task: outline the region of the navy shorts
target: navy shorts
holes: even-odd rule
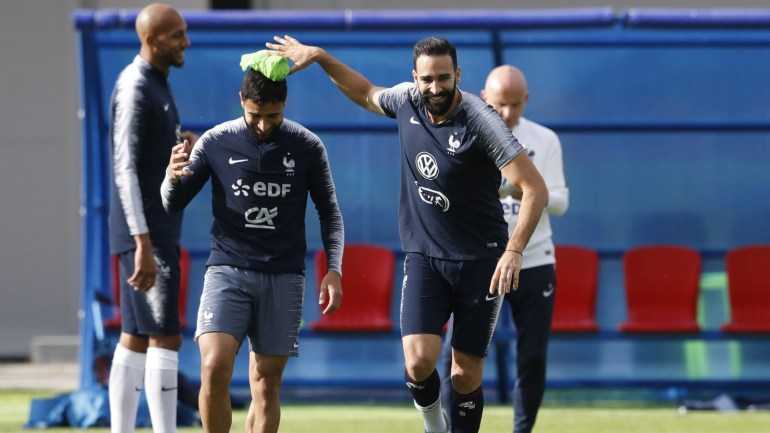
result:
[[[155,286],[145,292],[140,292],[125,281],[134,273],[135,250],[130,250],[120,254],[122,332],[138,336],[171,336],[180,334],[180,325],[178,309],[180,271],[179,266],[179,249],[177,245],[153,245],[153,251],[158,269]]]
[[[209,332],[223,332],[232,335],[240,344],[247,335],[253,352],[261,355],[282,356],[297,356],[299,348],[298,334],[301,323],[303,299],[305,287],[305,276],[300,273],[267,273],[225,265],[208,266],[204,279],[204,285],[199,306],[195,338]]]
[[[417,253],[407,253],[404,264],[404,278],[402,286],[401,315],[401,324],[402,336],[414,334],[430,334],[441,335],[443,326],[454,313],[452,347],[461,352],[480,357],[486,356],[488,346],[494,331],[503,298],[499,296],[490,296],[488,291],[490,282],[498,260],[453,261],[433,258]]]

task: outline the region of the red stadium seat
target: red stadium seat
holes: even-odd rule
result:
[[[554,307],[552,322],[552,331],[565,333],[576,332],[596,332],[598,328],[595,318],[598,277],[598,255],[594,250],[577,246],[556,245],[556,272],[557,292]]]
[[[342,283],[344,292],[342,307],[331,315],[322,315],[320,319],[310,325],[311,329],[317,331],[342,332],[384,332],[391,331],[393,326],[390,316],[390,311],[395,265],[395,257],[392,251],[378,246],[368,245],[349,245],[345,247],[343,258],[343,274]],[[321,280],[327,272],[327,259],[324,250],[319,250],[315,257],[316,286],[320,287]]]
[[[740,333],[770,333],[770,245],[756,245],[739,248],[728,252],[726,259],[726,263],[731,313],[731,321],[721,327],[722,332]]]
[[[628,311],[628,320],[620,326],[620,331],[636,333],[678,333],[699,332],[699,327],[696,320],[696,314],[701,264],[701,260],[698,252],[690,248],[675,246],[647,246],[632,249],[624,255],[624,265],[626,292]]]
[[[112,317],[104,321],[104,329],[118,332],[121,328],[122,319],[120,309],[120,299],[121,281],[119,256],[114,254],[111,258],[112,292],[114,313]],[[180,260],[179,264],[180,270],[180,281],[178,305],[180,322],[180,329],[185,329],[188,323],[186,317],[187,295],[189,284],[190,256],[189,252],[185,248],[180,248]]]

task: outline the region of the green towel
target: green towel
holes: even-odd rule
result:
[[[242,54],[240,63],[241,69],[245,72],[250,67],[256,71],[260,72],[272,81],[277,81],[284,80],[288,75],[290,71],[289,63],[287,58],[271,53],[266,50],[262,50],[252,53]]]

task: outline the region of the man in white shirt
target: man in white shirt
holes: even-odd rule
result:
[[[518,289],[506,295],[517,331],[517,378],[514,391],[514,433],[527,433],[532,431],[544,392],[547,348],[555,293],[555,254],[549,215],[562,216],[569,206],[569,191],[565,182],[560,141],[553,131],[521,116],[528,100],[527,82],[522,72],[515,67],[504,65],[491,70],[481,94],[482,98],[498,112],[514,135],[525,148],[530,158],[544,179],[548,190],[548,203],[523,253],[523,261]],[[515,226],[522,192],[505,182],[500,189],[500,198],[509,230]]]

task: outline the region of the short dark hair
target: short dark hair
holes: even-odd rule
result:
[[[439,56],[448,55],[452,58],[453,67],[457,69],[457,61],[456,48],[446,39],[438,37],[427,37],[417,42],[413,49],[413,67],[416,67],[417,58],[423,55],[432,56]]]
[[[244,75],[241,86],[241,97],[245,100],[250,100],[258,104],[278,102],[285,102],[287,97],[287,85],[286,80],[272,81],[260,72],[248,67],[247,71]]]

